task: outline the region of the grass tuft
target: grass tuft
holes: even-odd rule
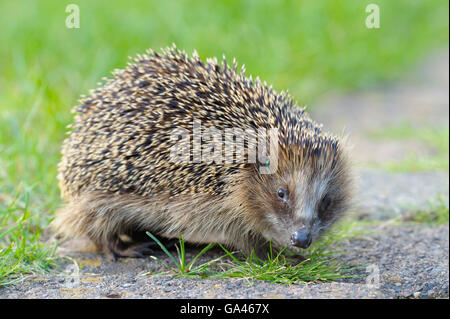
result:
[[[158,258],[152,256],[171,273],[178,277],[196,277],[221,279],[230,278],[239,278],[249,280],[261,280],[273,283],[289,284],[305,282],[326,282],[346,278],[355,277],[355,271],[359,268],[348,265],[344,265],[339,261],[338,256],[343,253],[330,245],[352,236],[357,233],[349,231],[350,224],[342,225],[338,231],[333,231],[324,237],[320,242],[316,243],[304,254],[308,256],[299,262],[299,256],[295,256],[283,249],[275,253],[271,243],[266,259],[259,258],[253,252],[248,256],[240,252],[231,252],[219,242],[217,245],[224,251],[225,255],[208,261],[197,266],[193,267],[198,258],[216,245],[212,244],[208,245],[186,265],[185,258],[185,245],[183,237],[179,237],[179,244],[176,248],[177,258],[152,234],[147,233],[161,248],[172,261],[174,266],[169,266]]]
[[[8,204],[4,201],[0,201],[0,286],[4,286],[18,282],[30,275],[48,272],[55,264],[55,260],[54,253],[57,245],[49,245],[41,242],[42,221],[40,219],[41,214],[34,214],[35,210],[29,205],[29,197],[27,192],[18,192]]]
[[[427,209],[412,210],[404,216],[403,216],[401,221],[418,223],[432,225],[441,225],[449,223],[449,204],[448,200],[445,200],[442,196],[438,196],[436,201],[429,202]]]
[[[325,250],[316,250],[313,254],[309,254],[307,258],[299,262],[298,256],[289,256],[283,249],[274,255],[271,247],[266,260],[256,257],[253,252],[248,256],[244,255],[243,259],[236,258],[233,253],[229,251],[221,245],[220,246],[229,258],[229,261],[219,264],[223,271],[213,276],[216,278],[241,278],[249,280],[261,280],[273,283],[288,284],[307,282],[325,282],[352,277],[350,272],[354,270],[354,267],[342,265]]]
[[[185,244],[183,236],[179,236],[179,246],[176,246],[178,261],[173,255],[154,235],[149,232],[146,232],[148,236],[158,244],[166,255],[169,257],[175,266],[176,267],[170,267],[160,259],[152,256],[155,260],[167,269],[177,275],[182,276],[203,276],[203,274],[207,269],[211,263],[217,261],[215,260],[210,262],[204,263],[196,267],[194,265],[198,258],[211,249],[216,245],[214,244],[210,244],[204,247],[190,262],[186,264],[186,255]]]

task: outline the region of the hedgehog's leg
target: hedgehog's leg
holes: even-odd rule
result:
[[[89,237],[103,253],[114,259],[121,257],[143,257],[159,249],[159,246],[145,234],[146,230],[153,232],[150,220],[154,206],[150,201],[133,195],[119,195],[100,193],[91,193],[78,197],[70,202],[65,208],[58,212],[57,216],[53,222],[52,227],[60,238],[83,236]],[[168,241],[167,246],[172,242]]]
[[[232,238],[236,238],[233,242],[239,242],[240,244],[235,247],[240,250],[247,256],[252,255],[256,257],[264,260],[268,259],[270,248],[269,242],[259,235],[254,233],[248,233],[239,241],[236,239],[239,237],[232,236]]]
[[[150,254],[154,253],[155,244],[149,241],[145,242],[123,241],[123,235],[117,235],[113,234],[108,240],[97,243],[97,246],[102,250],[104,254],[110,257],[114,260],[124,257],[142,258]]]
[[[101,244],[103,252],[107,255],[111,255],[113,259],[124,257],[142,258],[160,250],[160,246],[154,241],[143,231],[137,231],[128,234],[112,235],[112,237],[105,242]],[[159,241],[167,248],[169,249],[173,247],[177,241],[176,239],[168,239],[156,236]]]

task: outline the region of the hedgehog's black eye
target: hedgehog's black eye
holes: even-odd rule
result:
[[[278,188],[277,194],[278,198],[282,200],[284,200],[285,199],[287,195],[287,191],[285,189],[281,188],[279,190]]]
[[[322,200],[320,204],[319,211],[320,214],[325,214],[331,209],[332,203],[332,202],[329,196],[325,196]]]

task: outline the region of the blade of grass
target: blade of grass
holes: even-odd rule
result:
[[[225,252],[225,253],[237,263],[240,265],[244,264],[236,258],[233,254],[234,253],[229,252],[222,244],[218,243],[218,244]]]
[[[180,270],[182,273],[185,273],[186,269],[186,257],[185,250],[184,239],[182,235],[180,235],[179,237],[180,249],[179,251],[180,267],[181,265]],[[178,251],[178,246],[177,249]]]
[[[177,267],[179,269],[181,268],[179,263],[178,263],[174,257],[166,248],[154,235],[149,232],[146,232],[146,234],[154,240],[161,248],[166,254],[174,263]]]
[[[193,265],[198,258],[211,249],[217,245],[215,244],[209,244],[201,250],[200,253],[195,256],[191,262],[187,265],[187,268],[190,272]]]

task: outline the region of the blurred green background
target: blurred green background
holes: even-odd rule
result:
[[[0,242],[6,247],[17,238],[38,239],[38,230],[45,226],[59,202],[56,174],[56,166],[66,126],[73,119],[69,111],[81,94],[85,94],[113,69],[125,67],[129,56],[144,52],[148,48],[158,49],[174,44],[190,53],[196,48],[202,58],[226,55],[229,60],[234,57],[247,68],[247,74],[258,75],[279,90],[289,90],[299,104],[314,107],[314,100],[324,92],[364,89],[397,78],[434,49],[448,47],[448,0],[418,1],[403,0],[363,1],[359,0],[337,1],[133,1],[48,1],[12,1],[0,0],[0,225],[11,225],[19,221],[26,225],[15,233],[0,231]],[[369,29],[365,27],[366,7],[370,2],[380,5],[381,29]],[[65,27],[66,7],[71,2],[80,7],[81,29],[69,29]],[[3,264],[4,269],[10,269],[12,264]],[[21,264],[13,258],[11,262]]]

